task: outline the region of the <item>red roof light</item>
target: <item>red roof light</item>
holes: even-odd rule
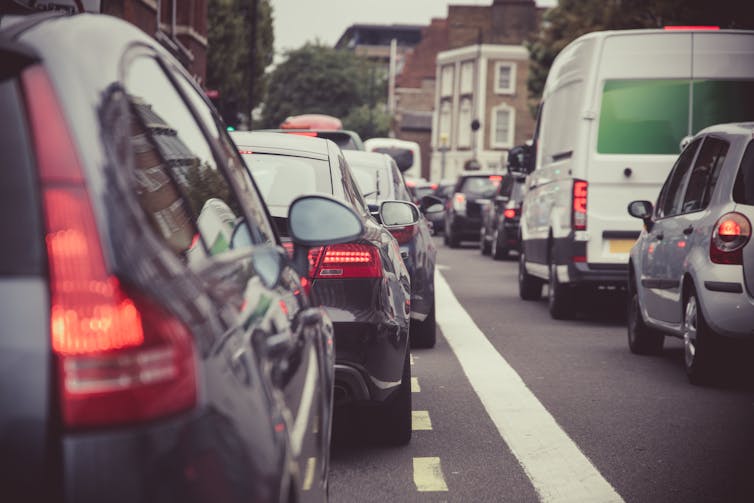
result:
[[[711,31],[720,30],[719,26],[695,26],[690,25],[686,26],[666,26],[663,28],[667,31],[692,30],[699,31]]]

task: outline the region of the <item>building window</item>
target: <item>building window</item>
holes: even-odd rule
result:
[[[470,98],[463,98],[460,103],[459,116],[458,143],[458,147],[470,147],[471,139],[471,126],[472,116],[471,109],[472,107]]]
[[[454,84],[453,86],[454,69],[453,65],[446,65],[442,67],[441,74],[441,96],[451,96],[453,93]]]
[[[492,148],[509,148],[513,146],[513,136],[515,121],[515,110],[507,105],[503,104],[496,107],[491,110],[492,115],[491,141]]]
[[[451,105],[449,101],[444,101],[441,106],[440,112],[439,129],[438,146],[443,147],[449,147],[449,142],[451,127]]]
[[[513,63],[504,63],[500,62],[495,65],[495,93],[500,94],[515,94],[516,70],[516,65]]]
[[[461,71],[460,94],[471,94],[474,92],[473,87],[474,61],[466,61],[461,64]]]

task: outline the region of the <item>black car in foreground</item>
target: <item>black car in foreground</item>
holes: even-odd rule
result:
[[[482,224],[482,207],[493,195],[502,179],[502,175],[498,173],[479,171],[467,171],[458,175],[452,196],[446,201],[445,217],[444,243],[452,248],[458,247],[462,241],[478,241]]]
[[[431,236],[431,232],[427,220],[422,216],[415,224],[404,226],[389,226],[388,229],[398,242],[411,278],[411,327],[410,334],[412,347],[423,348],[434,347],[436,339],[434,277],[437,251]],[[412,198],[406,186],[403,176],[393,158],[386,154],[372,152],[344,151],[344,155],[361,189],[372,213],[379,219],[380,204],[384,201],[397,200],[411,202]]]
[[[504,176],[492,198],[482,207],[482,225],[480,231],[480,250],[483,255],[490,255],[495,260],[502,260],[508,258],[511,251],[519,251],[520,244],[519,227],[521,208],[525,191],[525,176],[509,172]]]
[[[335,336],[335,405],[353,404],[368,411],[364,416],[369,434],[389,444],[405,444],[411,439],[411,401],[409,351],[411,296],[410,278],[396,240],[385,227],[373,218],[341,150],[331,140],[265,132],[235,132],[232,136],[243,156],[284,238],[289,234],[288,207],[299,194],[315,192],[328,194],[343,202],[359,215],[365,231],[351,242],[314,249],[309,254],[312,297],[324,306],[334,324]],[[383,221],[398,226],[415,226],[419,217],[417,207],[402,201],[382,201],[379,212]]]
[[[47,13],[0,17],[0,153],[0,230],[4,242],[0,256],[0,478],[3,501],[56,502],[278,502],[326,500],[331,422],[333,369],[332,324],[320,307],[313,307],[275,231],[273,223],[239,155],[210,105],[178,62],[142,31],[123,21],[106,16]],[[292,236],[299,256],[310,246],[336,243],[363,233],[356,213],[330,198],[303,199],[290,208],[291,227],[307,229]]]

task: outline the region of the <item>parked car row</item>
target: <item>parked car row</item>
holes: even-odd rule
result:
[[[389,157],[374,152],[363,164],[381,163],[377,194],[363,193],[341,149],[328,139],[276,133],[237,133],[232,139],[204,94],[167,50],[134,26],[112,17],[44,12],[0,16],[0,149],[5,157],[0,175],[4,219],[0,224],[5,239],[0,266],[0,478],[7,501],[326,501],[333,406],[349,403],[369,409],[365,434],[389,444],[405,444],[411,437],[410,345],[434,346],[434,249],[424,220]]]

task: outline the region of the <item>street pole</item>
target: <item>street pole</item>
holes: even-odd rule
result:
[[[255,67],[257,44],[258,0],[250,0],[250,22],[251,26],[250,31],[249,60],[248,59],[249,73],[248,96],[248,105],[249,129],[252,129],[253,119],[253,110],[255,106],[254,99],[254,89]]]
[[[479,101],[477,95],[479,92],[479,81],[481,70],[481,60],[482,36],[482,31],[481,27],[477,27],[477,54],[474,69],[474,86],[472,94],[472,100],[473,122],[479,125],[478,112],[477,108]],[[477,129],[472,128],[472,151],[473,159],[477,161],[478,153],[477,128]]]

